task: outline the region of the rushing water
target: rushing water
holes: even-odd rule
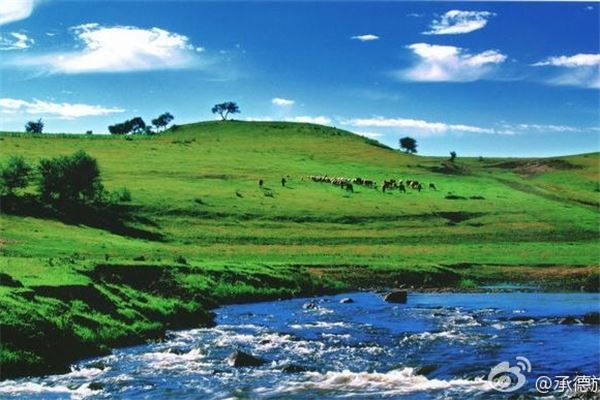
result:
[[[0,397],[36,399],[73,398],[146,398],[156,399],[257,398],[291,398],[306,399],[351,397],[374,398],[507,398],[506,394],[493,391],[486,381],[490,368],[503,361],[515,364],[515,357],[524,356],[531,362],[532,369],[522,390],[534,393],[535,377],[542,375],[600,375],[600,333],[597,325],[561,324],[559,316],[578,316],[600,309],[600,298],[594,294],[505,293],[489,294],[411,294],[407,305],[389,304],[375,293],[353,293],[344,295],[228,306],[217,310],[217,328],[172,331],[164,342],[114,350],[112,355],[78,363],[69,374],[0,382]],[[260,367],[233,368],[224,359],[237,348],[268,361]],[[282,367],[291,365],[304,367],[307,371],[283,372]],[[351,297],[355,303],[340,304],[340,298]],[[309,302],[315,303],[315,308],[302,307]]]

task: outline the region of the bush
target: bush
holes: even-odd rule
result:
[[[112,197],[110,199],[112,203],[123,202],[130,202],[132,199],[131,192],[125,187],[124,187],[120,189],[112,192],[110,197]]]
[[[32,169],[30,165],[26,163],[23,157],[19,156],[11,156],[6,166],[7,167],[0,168],[0,193],[5,194],[13,194],[15,190],[25,188],[28,186]]]
[[[61,203],[84,203],[99,200],[104,192],[100,177],[100,171],[96,160],[84,151],[79,151],[69,156],[61,156],[50,159],[42,159],[39,164],[38,169],[40,174],[39,187],[40,194],[43,201],[52,203],[56,202]]]

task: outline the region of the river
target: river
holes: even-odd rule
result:
[[[227,306],[217,309],[217,327],[169,332],[165,341],[114,350],[111,355],[78,362],[68,374],[0,381],[0,398],[47,399],[79,398],[144,399],[210,399],[282,398],[291,399],[338,398],[396,398],[419,399],[458,398],[507,398],[509,394],[495,391],[486,380],[491,368],[504,361],[520,366],[526,381],[516,393],[536,393],[535,382],[539,376],[600,376],[600,332],[597,326],[562,319],[567,316],[581,317],[586,313],[600,310],[599,294],[569,293],[494,293],[410,294],[408,304],[393,304],[383,301],[380,295],[368,291],[341,295]],[[236,349],[260,358],[266,362],[258,367],[232,367],[225,360]],[[340,303],[341,298],[351,298],[353,303]]]

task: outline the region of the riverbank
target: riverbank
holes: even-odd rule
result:
[[[541,375],[573,377],[577,375],[598,376],[600,345],[597,340],[599,293],[411,293],[408,303],[402,305],[386,302],[380,294],[371,292],[345,292],[339,294],[223,306],[214,310],[216,327],[169,331],[163,340],[136,346],[114,349],[109,356],[80,360],[65,374],[0,381],[0,394],[31,400],[64,397],[175,398],[184,400],[202,398],[255,398],[318,399],[402,397],[409,400],[486,397],[499,400],[505,398],[505,393],[493,391],[486,378],[492,368],[500,362],[512,362],[516,354],[527,359],[532,371],[524,371],[528,382],[515,395],[539,397],[534,382]]]
[[[137,263],[131,264],[110,264],[82,265],[75,268],[80,283],[65,285],[25,285],[10,276],[3,276],[0,291],[5,307],[0,311],[2,319],[1,340],[1,379],[23,376],[66,372],[73,361],[109,353],[112,348],[133,345],[164,338],[166,330],[213,326],[215,317],[211,310],[222,305],[337,293],[354,290],[381,290],[392,287],[409,289],[416,292],[471,292],[513,290],[509,287],[481,287],[509,281],[522,289],[524,284],[542,291],[598,291],[598,271],[593,267],[570,268],[566,278],[559,267],[534,267],[539,271],[544,270],[543,279],[536,280],[531,269],[520,267],[433,266],[426,268],[405,269],[373,268],[357,266],[302,266],[296,265],[207,267],[179,264]]]

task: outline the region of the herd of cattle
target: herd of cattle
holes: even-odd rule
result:
[[[377,183],[373,180],[358,177],[354,178],[321,176],[309,176],[309,179],[314,182],[329,183],[340,187],[350,192],[354,192],[354,185],[359,185],[369,188],[378,189]],[[393,190],[398,190],[406,194],[407,188],[419,191],[423,190],[423,186],[424,184],[416,180],[386,179],[381,185],[382,192]],[[428,187],[432,190],[437,190],[437,189],[434,183],[429,183]]]

